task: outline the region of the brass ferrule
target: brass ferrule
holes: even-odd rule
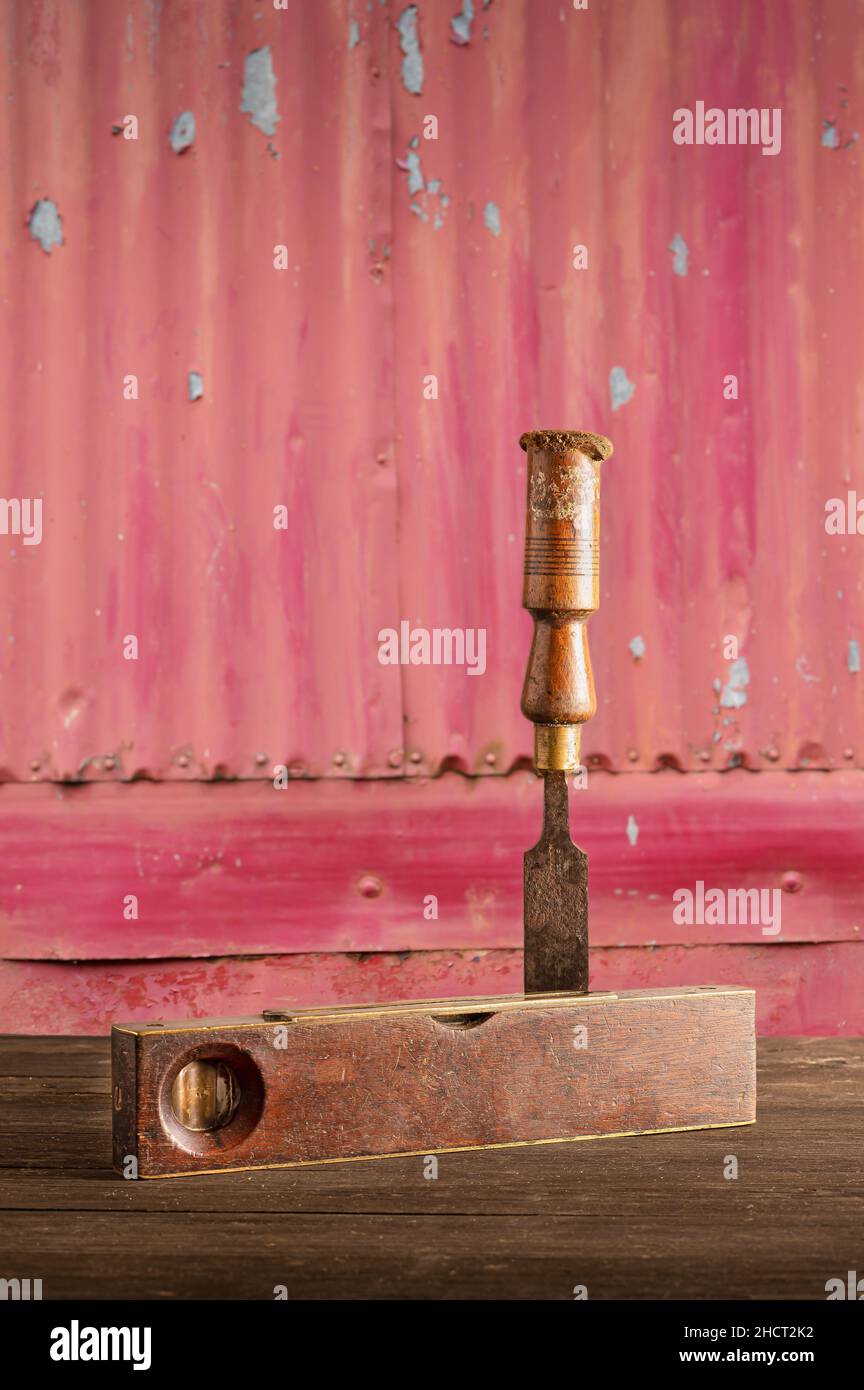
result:
[[[535,724],[534,766],[539,771],[562,771],[566,772],[576,770],[580,765],[581,725],[577,724],[556,725],[552,724]]]

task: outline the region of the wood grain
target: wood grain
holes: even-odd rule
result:
[[[531,438],[527,443],[527,484],[523,606],[532,614],[533,634],[521,698],[521,712],[536,725],[580,725],[593,717],[597,705],[591,669],[586,622],[599,605],[600,483],[601,461],[576,448],[553,450]],[[579,766],[578,747],[576,760],[543,764],[566,771]]]
[[[114,1163],[120,1173],[133,1155],[140,1178],[205,1171],[350,1159],[753,1122],[755,1115],[754,996],[750,990],[695,989],[608,995],[561,994],[502,1000],[491,998],[299,1012],[281,1022],[218,1020],[159,1025],[116,1025],[112,1032],[114,1103]],[[185,1065],[198,1060],[220,1061],[237,1074],[241,1099],[233,1119],[222,1128],[196,1133],[179,1124],[171,1099],[174,1082]]]
[[[274,1285],[287,1284],[290,1298],[485,1299],[571,1299],[574,1283],[587,1283],[590,1298],[824,1299],[826,1279],[860,1267],[860,1233],[864,1219],[864,1169],[860,1141],[860,1108],[864,1079],[864,1041],[847,1039],[763,1040],[759,1043],[759,1121],[738,1129],[441,1156],[437,1181],[424,1180],[422,1158],[231,1174],[164,1183],[123,1182],[110,1170],[110,1057],[106,1039],[0,1039],[0,1070],[5,1112],[0,1161],[0,1264],[45,1279],[45,1298],[272,1298]],[[723,1179],[727,1154],[738,1158],[738,1180]]]

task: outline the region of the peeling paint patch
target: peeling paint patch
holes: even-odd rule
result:
[[[496,237],[500,235],[501,229],[501,225],[500,210],[494,202],[489,201],[485,205],[483,211],[483,216],[484,226]]]
[[[473,0],[463,0],[462,11],[451,19],[452,40],[460,45],[466,45],[470,42],[471,34],[471,27],[475,14]]]
[[[438,178],[425,178],[421,165],[421,160],[419,151],[420,139],[416,135],[411,138],[404,158],[395,161],[398,168],[409,175],[407,189],[409,195],[411,211],[422,221],[427,223],[434,214],[434,228],[439,231],[445,224],[443,213],[450,201],[448,196],[442,192],[442,180]],[[421,201],[412,201],[419,196]]]
[[[626,829],[626,835],[631,846],[635,846],[637,842],[639,833],[639,828],[634,816],[631,814],[628,819]]]
[[[360,43],[360,30],[358,22],[352,19],[349,24],[348,43],[349,52]]]
[[[860,645],[858,641],[854,639],[850,639],[848,644],[847,661],[847,665],[850,673],[859,673],[861,669],[861,658]]]
[[[416,141],[412,140],[404,158],[396,161],[397,167],[408,174],[408,193],[410,198],[423,191],[425,186],[420,157],[415,148]]]
[[[632,638],[628,645],[629,649],[635,660],[641,660],[645,653],[646,647],[644,639],[640,634]]]
[[[614,411],[629,402],[635,392],[635,384],[628,379],[625,368],[619,366],[615,366],[610,370],[609,381],[611,408]]]
[[[56,204],[50,199],[41,199],[36,202],[29,215],[28,224],[31,236],[38,242],[45,253],[50,254],[53,245],[61,246],[63,242],[62,221]]]
[[[689,249],[680,233],[676,233],[669,245],[668,249],[673,252],[673,274],[684,277],[688,272]]]
[[[423,89],[424,73],[423,57],[420,47],[418,29],[418,11],[416,5],[410,5],[401,14],[396,24],[400,37],[400,46],[403,56],[401,68],[402,81],[405,88],[410,94],[421,94]]]
[[[807,657],[799,656],[796,661],[796,670],[805,682],[810,683],[814,683],[819,681],[820,677],[814,675],[805,669],[808,665]]]
[[[249,114],[251,123],[268,136],[275,135],[277,123],[282,119],[278,113],[275,89],[276,81],[270,45],[247,53],[244,64],[244,80],[240,111]]]
[[[201,374],[195,371],[188,372],[188,398],[191,403],[203,397],[204,391],[203,378]]]
[[[830,120],[823,120],[823,129],[820,140],[821,147],[836,149],[840,143],[839,131],[835,122]]]
[[[735,709],[743,707],[746,703],[747,698],[746,689],[750,682],[750,676],[749,667],[746,659],[742,657],[732,662],[729,668],[729,676],[726,684],[723,688],[720,703],[722,707]]]
[[[824,148],[849,150],[859,139],[859,132],[853,131],[850,136],[846,138],[837,121],[825,119],[823,123],[823,128],[820,139],[820,143]],[[844,102],[844,106],[849,104]]]
[[[409,195],[413,195],[423,190],[424,186],[424,180],[421,167],[420,157],[415,151],[409,150],[406,156],[405,162],[408,174],[408,189]]]
[[[171,128],[169,137],[172,148],[178,155],[191,146],[195,139],[196,130],[194,114],[190,111],[184,111],[177,116]]]

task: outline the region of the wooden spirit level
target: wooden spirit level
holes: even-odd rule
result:
[[[149,1177],[509,1145],[746,1123],[755,1117],[753,992],[741,988],[684,988],[603,995],[555,993],[297,1011],[283,1017],[115,1027],[113,1031],[114,1158],[120,1172],[134,1156],[138,1177]]]
[[[525,994],[264,1013],[260,1018],[118,1025],[112,1031],[114,1165],[120,1173],[145,1178],[739,1125],[755,1121],[755,992],[738,987],[696,987],[589,994],[587,857],[570,841],[566,773],[579,765],[579,731],[596,707],[585,625],[598,600],[599,464],[612,452],[608,440],[586,433],[543,431],[521,438],[529,460],[524,601],[536,625],[521,708],[535,724],[535,766],[545,782],[542,839],[525,856]]]

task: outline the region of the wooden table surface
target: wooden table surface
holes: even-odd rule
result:
[[[760,1044],[758,1123],[750,1127],[439,1156],[437,1180],[425,1179],[422,1158],[368,1161],[312,1168],[142,1182],[122,1181],[110,1169],[110,1068],[108,1039],[0,1038],[0,1277],[42,1278],[44,1298],[162,1298],[273,1299],[275,1286],[285,1286],[289,1298],[474,1299],[572,1299],[574,1286],[586,1285],[589,1298],[734,1299],[825,1299],[825,1281],[864,1267],[864,1040],[766,1040]],[[723,1178],[728,1155],[738,1158],[738,1180]]]

